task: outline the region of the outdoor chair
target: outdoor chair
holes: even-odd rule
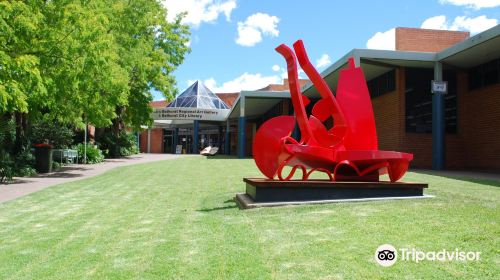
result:
[[[207,146],[209,147],[204,148],[200,153],[201,155],[206,156],[213,156],[217,153],[219,148],[217,147]]]

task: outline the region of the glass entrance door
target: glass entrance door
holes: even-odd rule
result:
[[[203,148],[210,146],[215,147],[219,147],[219,142],[220,144],[219,137],[219,130],[220,129],[211,127],[212,128],[206,128],[201,131],[200,136],[200,141],[199,145],[202,149]]]
[[[164,147],[163,152],[166,153],[174,153],[173,140],[173,131],[171,130],[164,129],[163,143]]]
[[[178,145],[182,145],[182,153],[184,154],[188,154],[192,153],[192,138],[193,140],[192,133],[192,129],[188,128],[180,128],[179,130],[178,141]]]

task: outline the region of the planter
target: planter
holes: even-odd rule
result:
[[[35,147],[36,170],[40,173],[48,173],[52,172],[52,148],[48,147]]]

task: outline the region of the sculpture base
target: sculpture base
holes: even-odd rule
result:
[[[423,194],[423,189],[428,187],[428,184],[419,183],[397,182],[393,183],[389,182],[335,182],[323,180],[307,181],[282,181],[265,179],[245,178],[243,180],[246,184],[246,194],[236,194],[236,200],[239,206],[244,209],[251,208],[269,206],[276,206],[294,204],[311,204],[341,202],[393,199],[424,198],[432,197]]]

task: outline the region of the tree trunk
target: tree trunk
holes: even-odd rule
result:
[[[116,110],[117,118],[113,119],[112,122],[112,132],[117,138],[123,127],[123,122],[121,118],[121,115],[123,111],[123,108],[121,107],[117,107]]]
[[[22,151],[24,138],[25,136],[25,132],[23,123],[27,122],[23,120],[23,113],[19,112],[15,112],[14,114],[15,118],[15,128],[16,132],[15,139],[13,154],[16,155],[20,153]]]
[[[4,113],[0,115],[0,149],[9,153],[9,155],[12,151],[11,130],[9,122],[10,122],[12,118],[12,114],[10,113]]]

